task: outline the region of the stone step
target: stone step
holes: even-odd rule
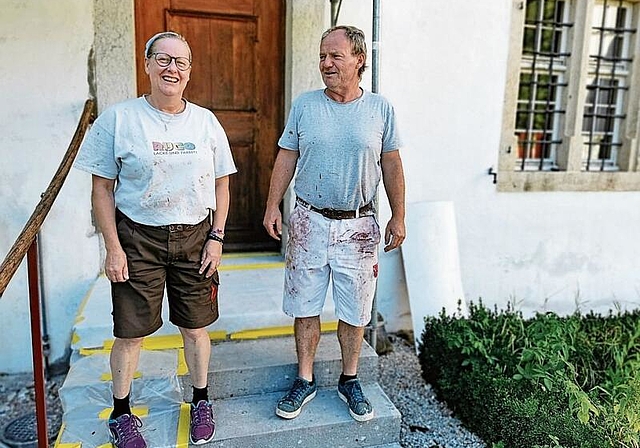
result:
[[[297,361],[294,337],[281,337],[242,341],[234,341],[216,344],[212,348],[209,375],[210,392],[215,399],[288,390],[297,375]],[[335,333],[326,333],[321,336],[315,359],[314,372],[319,387],[336,386],[342,369],[340,347]],[[359,379],[363,384],[377,382],[377,353],[364,341],[362,346],[359,364]],[[179,377],[187,400],[191,399],[191,380],[189,375]]]
[[[297,374],[297,363],[294,338],[288,337],[251,340],[231,341],[213,344],[209,370],[210,398],[217,399],[288,390]],[[164,350],[142,350],[132,393],[133,398],[150,382],[161,384],[167,382],[167,387],[176,388],[173,382],[179,382],[178,390],[183,400],[191,400],[192,383],[180,350],[174,349]],[[60,392],[61,400],[65,401],[68,395],[79,397],[93,385],[100,390],[109,387],[111,378],[108,352],[103,351],[87,356],[79,357],[72,363],[70,371]],[[336,386],[341,371],[341,361],[339,344],[335,333],[325,333],[321,337],[316,356],[314,370],[319,387]],[[359,378],[363,384],[377,382],[377,353],[363,340],[359,366]]]
[[[346,404],[339,398],[335,387],[320,389],[316,397],[306,405],[298,417],[291,420],[284,420],[275,415],[275,405],[282,394],[274,393],[227,399],[216,402],[216,411],[219,426],[214,441],[206,446],[211,447],[240,448],[258,448],[271,447],[294,448],[321,448],[332,447],[337,448],[368,447],[393,443],[398,440],[400,429],[400,414],[377,383],[363,385],[364,392],[374,407],[374,419],[363,423],[357,422],[350,416]]]
[[[334,387],[319,389],[317,396],[305,406],[302,412],[296,419],[286,420],[276,417],[274,410],[281,393],[274,393],[223,399],[214,401],[217,425],[216,435],[213,441],[202,447],[247,448],[310,448],[395,447],[400,433],[400,414],[376,383],[363,385],[364,391],[374,407],[374,418],[368,422],[360,423],[352,419],[345,403],[340,400]],[[188,412],[181,412],[181,403],[162,397],[156,397],[148,400],[144,408],[133,408],[143,422],[142,432],[149,446],[155,448],[188,447]],[[87,400],[82,405],[65,414],[65,425],[59,439],[61,446],[81,446],[85,448],[106,448],[108,440],[105,412],[100,412],[101,406],[94,400]]]

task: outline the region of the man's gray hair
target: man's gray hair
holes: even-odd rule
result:
[[[339,25],[328,29],[322,35],[321,41],[323,40],[331,33],[338,30],[344,30],[345,34],[351,45],[351,49],[352,55],[357,56],[362,54],[364,57],[364,64],[359,68],[358,75],[360,79],[367,66],[366,65],[367,53],[366,40],[364,32],[356,27],[344,25]]]
[[[189,53],[189,59],[191,60],[192,55],[190,47],[188,43],[184,37],[178,33],[171,31],[167,31],[158,33],[151,37],[147,42],[145,46],[145,58],[150,58],[153,53],[153,45],[159,40],[166,38],[173,38],[178,39],[185,43],[188,49]]]

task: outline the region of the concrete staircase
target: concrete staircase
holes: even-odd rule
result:
[[[333,324],[325,324],[314,368],[319,388],[316,398],[307,404],[299,417],[292,420],[283,420],[274,414],[276,402],[290,386],[297,372],[295,348],[290,326],[253,328],[257,331],[211,332],[212,352],[210,367],[209,388],[216,415],[217,429],[215,439],[202,447],[319,448],[378,447],[399,448],[400,414],[377,384],[377,354],[366,342],[361,353],[359,376],[365,393],[375,408],[375,418],[362,424],[350,418],[346,404],[341,401],[336,392],[337,380],[341,371],[340,352]],[[180,336],[167,330],[163,334],[146,338],[132,389],[133,412],[143,420],[143,433],[150,448],[188,447],[189,406],[184,402],[191,399],[191,383],[186,367]],[[91,343],[89,348],[76,340],[71,368],[60,393],[65,411],[62,428],[55,446],[62,448],[110,448],[106,423],[112,405],[110,382],[109,356],[110,340],[108,335],[103,339],[93,333],[105,332],[102,327],[93,330],[85,324],[88,319],[79,319],[78,325]],[[101,292],[99,298],[90,297],[80,314],[95,314],[95,306],[90,303],[110,302]],[[242,280],[250,282],[251,270],[243,269]],[[265,275],[256,271],[253,275]],[[105,341],[98,345],[95,340]]]

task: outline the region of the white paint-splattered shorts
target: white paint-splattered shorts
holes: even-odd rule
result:
[[[320,214],[297,205],[290,217],[289,224],[289,237],[286,254],[283,312],[292,317],[306,317],[319,316],[322,311],[330,281],[332,281],[336,318],[354,326],[364,326],[369,324],[378,271],[378,244],[380,240],[380,229],[374,216],[339,220],[326,218]]]

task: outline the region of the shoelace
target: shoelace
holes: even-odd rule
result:
[[[142,426],[141,420],[135,415],[132,413],[126,424],[116,425],[116,429],[118,436],[118,441],[126,443],[130,440],[138,436],[138,430],[136,430]]]
[[[285,399],[294,403],[296,403],[302,395],[304,391],[305,387],[305,385],[302,380],[298,379],[296,379],[294,383],[294,385],[290,391],[287,395]]]
[[[206,402],[202,405],[198,404],[195,408],[195,411],[193,416],[193,420],[195,425],[199,425],[203,424],[208,425],[212,422],[212,413],[208,404]]]
[[[350,386],[351,385],[346,385],[348,390],[349,388],[351,392],[350,395],[353,401],[356,403],[364,402],[365,400],[364,395],[360,386],[359,382],[355,382]]]

